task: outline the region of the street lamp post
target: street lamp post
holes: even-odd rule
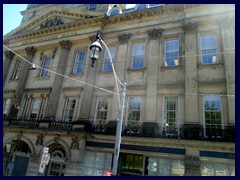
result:
[[[117,175],[118,169],[118,165],[120,149],[121,140],[122,124],[123,120],[124,106],[126,94],[126,81],[124,80],[120,81],[117,76],[114,68],[112,59],[111,54],[107,46],[103,40],[101,39],[99,34],[97,33],[96,37],[96,41],[90,45],[92,64],[91,66],[94,67],[95,60],[96,61],[99,57],[99,53],[102,49],[100,42],[103,44],[106,49],[108,53],[111,65],[113,70],[116,86],[118,93],[119,96],[119,91],[117,82],[121,85],[120,98],[120,100],[118,96],[119,104],[119,109],[117,123],[116,135],[115,139],[114,154],[113,164],[112,173],[115,177]]]

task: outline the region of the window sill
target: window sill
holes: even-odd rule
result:
[[[161,71],[170,70],[179,69],[177,70],[181,71],[183,67],[182,65],[177,65],[179,66],[164,66],[160,67]]]
[[[134,69],[128,68],[127,71],[128,73],[135,72],[141,72],[145,73],[147,69],[146,68],[138,69]]]
[[[223,63],[217,63],[213,64],[198,64],[198,68],[200,69],[204,68],[209,67],[213,69],[219,68],[223,68]]]
[[[45,80],[49,80],[50,78],[50,76],[46,76],[42,77],[36,77],[35,80],[38,81]]]
[[[69,73],[69,77],[82,77],[83,75],[83,73],[75,74],[71,73],[70,75]]]

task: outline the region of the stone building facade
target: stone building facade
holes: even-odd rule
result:
[[[23,17],[20,26],[4,36],[3,79],[4,120],[3,127],[4,132],[3,143],[3,172],[5,176],[35,176],[39,175],[52,176],[95,176],[104,175],[104,170],[112,170],[116,125],[119,107],[117,90],[107,50],[103,48],[98,61],[91,68],[90,51],[89,46],[95,39],[97,31],[109,48],[118,79],[127,81],[127,97],[125,106],[118,175],[143,176],[159,176],[190,175],[213,176],[220,175],[235,176],[235,6],[230,4],[177,4],[137,4],[134,8],[126,9],[126,4],[29,4],[27,9],[21,13]],[[50,160],[44,167],[44,173],[38,173],[41,166],[41,158],[44,147],[49,148]]]

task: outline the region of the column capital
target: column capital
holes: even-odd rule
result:
[[[161,37],[163,29],[159,28],[161,29],[153,29],[147,30],[147,31],[149,38],[149,39],[154,40],[155,39],[159,39]]]
[[[12,60],[15,54],[13,52],[9,51],[4,51],[4,54],[7,59]]]
[[[127,43],[130,39],[132,35],[131,33],[127,33],[129,34],[124,34],[118,35],[118,39],[120,43]]]
[[[35,49],[32,45],[31,47],[26,47],[25,50],[28,56],[29,55],[34,56],[36,52],[36,47]]]
[[[191,22],[189,23],[183,22],[183,29],[185,33],[189,33],[194,32],[197,30],[197,23],[195,22]]]
[[[61,40],[63,41],[59,41],[59,43],[62,49],[70,50],[69,49],[71,48],[72,44],[72,42],[68,40]]]

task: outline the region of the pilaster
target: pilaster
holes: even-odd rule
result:
[[[11,62],[15,54],[13,52],[9,51],[5,51],[4,53],[5,57],[4,60],[4,62],[3,66],[4,64],[3,73],[3,82],[4,80],[3,84],[4,84],[8,73]]]

